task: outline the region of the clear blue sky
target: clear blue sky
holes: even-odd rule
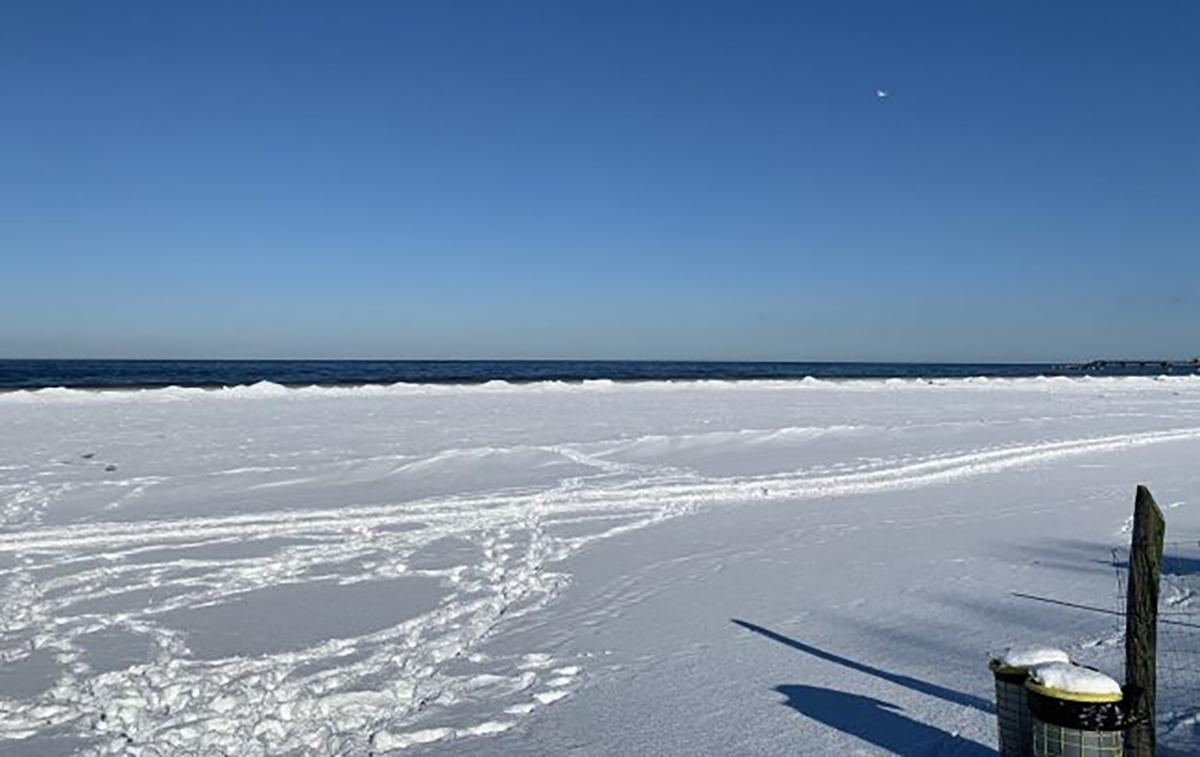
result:
[[[0,357],[380,357],[977,360],[1067,359],[1106,356],[1193,356],[1200,351],[1200,8],[1197,2],[617,2],[76,2],[9,0],[0,4]]]

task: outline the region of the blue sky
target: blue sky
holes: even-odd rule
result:
[[[0,5],[0,357],[242,357],[1046,360],[1115,356],[1191,357],[1200,351],[1200,5],[1194,2],[559,2],[17,2]]]

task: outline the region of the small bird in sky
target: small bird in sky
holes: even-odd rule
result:
[[[876,89],[875,93],[878,99],[883,99],[887,98],[889,94],[886,90],[880,89]]]

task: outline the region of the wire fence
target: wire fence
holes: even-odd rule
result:
[[[1157,715],[1159,740],[1167,753],[1186,753],[1200,743],[1200,540],[1165,543],[1161,572],[1157,656]],[[1126,588],[1128,583],[1129,548],[1123,547],[1112,550],[1112,562],[1116,578],[1116,608],[1123,630]]]

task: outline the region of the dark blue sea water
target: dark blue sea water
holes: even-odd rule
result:
[[[1043,364],[729,362],[592,361],[262,361],[188,360],[184,361],[114,360],[0,360],[0,389],[30,389],[48,387],[102,388],[179,386],[218,387],[268,381],[284,385],[341,385],[409,383],[480,383],[495,380],[512,382],[610,380],[622,381],[719,379],[724,380],[821,378],[825,379],[888,378],[1018,377],[1044,375],[1145,375],[1196,373],[1197,365],[1146,364],[1082,368],[1078,366]]]

